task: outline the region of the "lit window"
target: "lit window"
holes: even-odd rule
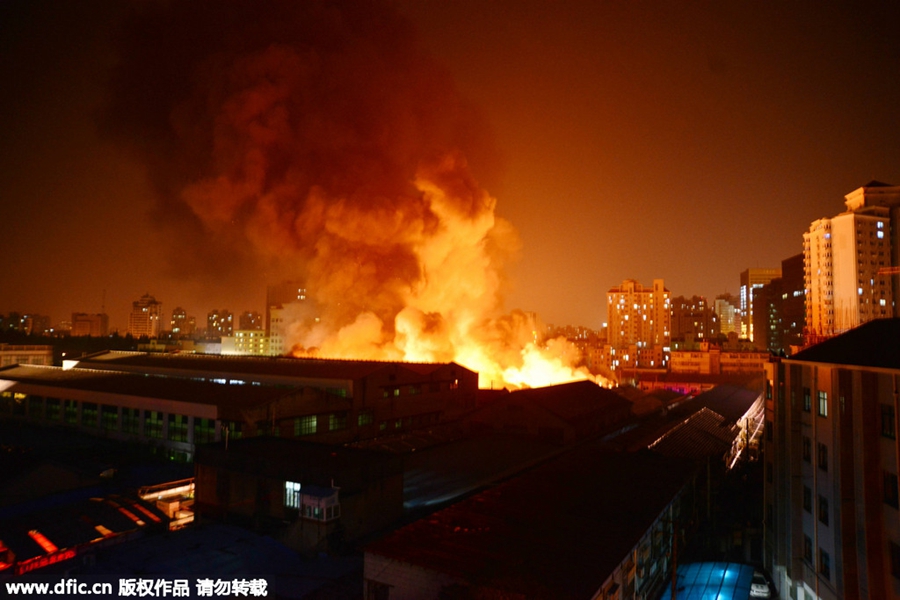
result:
[[[285,489],[284,506],[287,508],[294,508],[299,509],[301,506],[301,501],[300,494],[301,484],[297,482],[285,481]]]
[[[314,435],[317,431],[317,415],[310,415],[308,416],[295,418],[295,436]]]
[[[818,391],[818,416],[828,417],[828,411],[827,392],[823,391]]]

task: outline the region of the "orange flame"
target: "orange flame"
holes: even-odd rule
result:
[[[319,212],[326,234],[311,268],[312,277],[308,289],[321,300],[322,315],[316,320],[297,319],[288,333],[296,356],[436,362],[454,361],[480,373],[480,387],[535,387],[585,379],[596,380],[587,370],[576,366],[580,357],[574,346],[562,338],[545,342],[540,339],[538,317],[519,311],[498,317],[503,284],[502,265],[518,249],[518,239],[511,225],[494,214],[496,200],[475,185],[461,156],[454,154],[420,171],[415,183],[422,203],[395,206],[393,211],[366,211],[337,202]],[[363,249],[358,256],[378,257],[378,249],[401,245],[409,254],[417,276],[402,278],[389,269],[387,279],[376,274],[380,265],[347,264],[341,249],[354,244]],[[431,222],[420,216],[429,214]]]

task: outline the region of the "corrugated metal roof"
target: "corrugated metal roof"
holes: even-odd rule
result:
[[[255,374],[305,378],[332,379],[358,379],[379,371],[394,368],[407,370],[422,375],[426,375],[453,363],[422,363],[282,357],[228,356],[213,354],[171,353],[151,353],[111,351],[81,358],[77,366],[89,368],[94,365],[98,368],[107,369],[119,366],[219,372],[227,372],[235,375],[244,374]],[[469,371],[463,367],[456,365],[459,369]]]
[[[0,370],[0,381],[106,393],[214,405],[224,407],[240,405],[246,407],[264,404],[289,394],[296,393],[298,388],[228,384],[155,376],[86,369],[25,365],[14,365]]]

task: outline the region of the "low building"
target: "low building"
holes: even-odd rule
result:
[[[160,354],[109,352],[81,361],[66,361],[65,367],[12,366],[0,370],[0,416],[24,419],[48,425],[70,427],[116,439],[151,443],[175,459],[190,460],[198,444],[267,434],[303,438],[324,443],[339,444],[408,432],[457,418],[474,408],[478,374],[454,364],[400,363],[273,358],[245,358],[198,355],[183,358]]]
[[[0,367],[4,367],[17,364],[30,365],[53,365],[53,347],[49,345],[13,345],[4,343],[0,343]]]
[[[621,396],[590,381],[580,381],[559,385],[521,390],[495,396],[492,400],[468,416],[467,420],[477,430],[485,429],[533,436],[543,440],[568,444],[595,435],[611,431],[625,423],[631,416],[631,402]]]
[[[289,547],[312,553],[334,549],[389,526],[401,518],[403,511],[403,460],[395,455],[367,450],[329,446],[301,441],[267,437],[243,440],[200,447],[195,462],[196,494],[194,508],[198,518],[227,518],[265,529]]]
[[[670,357],[670,364],[669,369],[671,373],[690,373],[706,375],[728,375],[749,373],[762,374],[765,370],[765,365],[769,357],[769,351],[751,352],[723,351],[719,347],[703,342],[698,350],[672,351]]]
[[[692,463],[651,453],[611,453],[594,444],[573,450],[530,471],[411,524],[365,547],[365,597],[399,599],[454,597],[617,598],[654,597],[671,578],[672,538],[685,524],[691,509],[689,492],[694,471]]]
[[[269,344],[269,338],[260,330],[242,330],[234,331],[233,335],[225,336],[221,337],[221,355],[243,355],[266,356],[270,355]]]

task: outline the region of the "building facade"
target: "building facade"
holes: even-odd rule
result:
[[[132,310],[129,316],[129,320],[128,333],[136,338],[145,337],[154,338],[158,337],[161,331],[162,303],[158,301],[148,293],[132,303]]]
[[[53,365],[53,347],[48,345],[13,345],[4,343],[0,343],[0,367],[4,367],[17,364],[30,365]]]
[[[898,473],[900,450],[897,440],[900,378],[900,319],[875,320],[786,358],[767,364],[766,417],[762,454],[765,462],[765,531],[764,560],[783,598],[809,598],[874,600],[900,597],[900,516],[898,512]]]
[[[76,361],[64,361],[64,367],[11,366],[0,370],[0,416],[28,420],[44,425],[73,428],[101,436],[153,445],[172,458],[190,460],[198,444],[263,435],[301,438],[322,443],[341,444],[385,436],[401,435],[459,417],[475,408],[479,375],[454,363],[403,363],[206,355],[180,355],[134,352],[108,352]]]
[[[214,309],[207,314],[207,337],[216,337],[231,336],[234,330],[234,321],[233,314],[226,309],[221,310]]]
[[[896,316],[895,297],[896,277],[894,271],[897,249],[893,247],[892,236],[898,225],[897,211],[900,206],[900,187],[876,182],[871,182],[845,196],[846,211],[834,217],[817,219],[803,235],[805,284],[807,292],[805,334],[807,344],[814,343],[849,330],[873,319]]]
[[[625,280],[620,286],[610,289],[607,294],[608,320],[608,345],[614,350],[613,369],[632,367],[647,367],[652,368],[665,367],[671,342],[671,314],[670,292],[665,288],[663,279],[654,279],[652,286],[646,287],[634,280]]]
[[[705,298],[698,296],[687,297],[677,296],[671,300],[671,331],[672,347],[686,349],[696,347],[703,342],[714,338],[718,333],[718,320],[714,307],[709,304]]]
[[[83,336],[100,337],[108,335],[108,316],[104,313],[97,314],[77,313],[73,313],[70,330],[70,335],[75,336]]]
[[[740,336],[754,342],[754,297],[756,292],[765,285],[782,275],[780,268],[750,268],[740,274],[740,295],[741,325]]]

